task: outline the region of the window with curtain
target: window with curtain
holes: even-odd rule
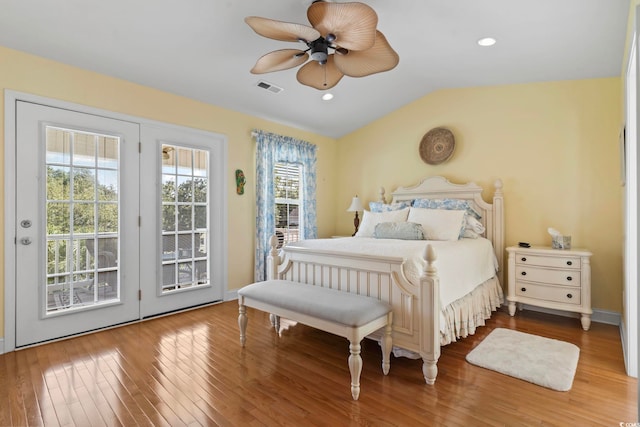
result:
[[[303,192],[301,191],[300,184],[302,172],[302,165],[293,163],[281,162],[277,162],[274,168],[275,216],[275,233],[279,240],[280,246],[287,243],[296,241],[300,239],[300,221],[302,216],[303,202]]]
[[[278,231],[283,234],[283,243],[303,239],[317,238],[316,213],[316,154],[317,148],[314,144],[293,138],[256,130],[254,134],[256,139],[256,196],[257,206],[256,229],[255,282],[266,280],[266,260],[269,250],[269,239]]]

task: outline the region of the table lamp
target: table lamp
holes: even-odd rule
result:
[[[355,230],[352,236],[355,236],[358,230],[359,226],[360,220],[358,216],[358,211],[363,211],[364,209],[362,204],[357,195],[352,199],[352,200],[351,204],[347,210],[347,212],[355,212],[355,216],[354,221]]]

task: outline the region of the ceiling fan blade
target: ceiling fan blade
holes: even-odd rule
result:
[[[317,29],[323,37],[327,38],[328,34],[332,34],[337,37],[333,43],[350,50],[363,50],[368,49],[374,45],[375,39],[375,35],[378,19],[376,12],[369,6],[360,2],[341,3],[317,2],[312,4],[307,11],[307,16],[309,21],[315,29]]]
[[[329,55],[326,64],[322,65],[315,61],[310,61],[298,70],[297,75],[297,79],[300,83],[320,90],[324,90],[332,88],[340,81],[343,76],[343,74],[335,65],[333,58],[336,55]]]
[[[391,47],[385,37],[381,32],[377,31],[375,43],[372,48],[362,51],[350,51],[345,54],[335,54],[335,66],[344,74],[351,77],[361,77],[393,69],[399,62],[399,56]]]
[[[259,58],[254,66],[250,71],[252,74],[260,74],[289,69],[300,65],[307,61],[309,57],[308,53],[301,50],[293,49],[283,49],[268,53]]]
[[[296,42],[301,41],[314,41],[320,37],[320,33],[315,29],[306,25],[273,20],[260,17],[251,16],[245,18],[245,22],[259,35],[276,40]]]

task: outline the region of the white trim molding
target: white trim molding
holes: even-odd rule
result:
[[[237,295],[238,289],[233,289],[235,290],[228,290],[225,294],[224,299],[225,303],[227,301],[237,300],[238,298],[238,293]]]
[[[599,309],[593,309],[593,313],[590,319],[594,322],[619,326],[621,325],[621,313]],[[580,313],[566,312],[568,311],[549,309],[547,308],[523,304],[523,308],[527,310],[562,316],[565,317],[580,318]]]

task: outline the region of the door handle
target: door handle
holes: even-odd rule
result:
[[[26,245],[28,245],[32,243],[32,240],[28,237],[24,237],[20,239],[21,244]]]

